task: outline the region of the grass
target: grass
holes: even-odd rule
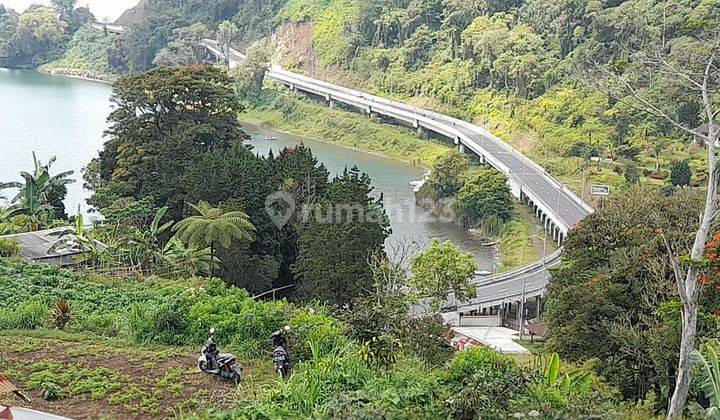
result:
[[[533,236],[536,231],[542,232],[542,228],[536,225],[537,223],[529,209],[517,202],[515,206],[516,217],[505,225],[501,233],[499,240],[499,247],[501,252],[501,256],[499,272],[506,272],[531,263],[540,259],[542,255],[542,244],[538,245],[539,240]],[[550,238],[547,243],[548,247],[545,253],[551,253],[552,239]]]
[[[248,110],[240,115],[240,119],[254,124],[300,135],[339,145],[358,149],[430,168],[437,158],[448,151],[449,147],[437,141],[420,139],[414,129],[392,126],[360,114],[338,109],[333,109],[288,95],[281,98],[285,105],[282,110],[273,108]]]

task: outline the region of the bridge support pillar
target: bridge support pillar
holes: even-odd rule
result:
[[[517,303],[517,308],[516,319],[518,322],[519,328],[522,329],[522,325],[520,325],[520,321],[521,322],[523,318],[524,309],[524,302],[520,299]]]
[[[461,153],[465,153],[465,148],[464,144],[460,143],[458,145],[458,149]]]
[[[418,122],[418,125],[416,127],[416,131],[418,136],[422,137],[424,134],[424,129]]]
[[[539,318],[541,313],[542,298],[541,296],[537,296],[535,299],[535,318]]]

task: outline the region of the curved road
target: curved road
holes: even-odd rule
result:
[[[506,175],[514,195],[531,206],[536,215],[545,223],[545,227],[560,244],[569,231],[582,219],[593,212],[592,208],[566,187],[551,176],[543,168],[509,145],[483,128],[462,120],[312,78],[285,70],[274,64],[267,72],[267,76],[293,89],[311,93],[324,97],[330,103],[336,101],[362,109],[369,114],[376,113],[410,124],[415,127],[427,129],[452,138],[461,150],[470,150],[480,157],[481,162],[489,164]],[[450,297],[446,306],[460,312],[495,306],[505,303],[542,295],[550,276],[547,269],[560,262],[561,248],[544,259],[504,274],[473,279],[478,292],[477,297],[468,302],[456,302]],[[204,39],[200,44],[218,58],[226,58],[231,68],[245,61],[245,55],[231,48],[227,55],[216,40]],[[96,29],[102,29],[103,25],[95,25]],[[115,26],[114,31],[125,31]]]
[[[484,161],[502,172],[507,176],[514,195],[530,205],[560,244],[568,231],[593,211],[591,207],[526,156],[486,130],[462,120],[344,87],[318,80],[282,69],[274,64],[267,72],[267,76],[289,87],[325,97],[328,102],[337,101],[363,109],[368,113],[377,113],[431,130],[454,139],[456,144],[472,151]],[[550,276],[548,268],[560,262],[562,248],[532,264],[504,274],[473,279],[478,292],[476,298],[466,302],[456,302],[451,296],[446,303],[446,308],[461,312],[500,305],[506,303],[543,295]],[[218,57],[226,57],[217,41],[206,39],[201,44]],[[230,67],[244,62],[245,55],[231,48],[228,55]]]

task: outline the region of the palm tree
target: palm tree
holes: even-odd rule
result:
[[[210,247],[210,260],[215,261],[215,249],[219,246],[228,249],[231,245],[233,240],[252,241],[254,228],[247,214],[241,211],[226,211],[220,208],[215,208],[205,201],[201,201],[196,205],[188,203],[191,208],[196,211],[199,215],[190,216],[177,223],[172,229],[175,233],[174,237],[184,244],[202,249]],[[211,266],[211,277],[214,271]]]

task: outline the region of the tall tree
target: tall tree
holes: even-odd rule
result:
[[[459,190],[455,204],[456,208],[472,223],[479,223],[489,228],[488,224],[496,220],[500,224],[507,222],[514,216],[514,201],[509,188],[506,177],[498,171],[486,169],[476,174]]]
[[[623,74],[597,66],[604,74],[604,83],[615,97],[630,104],[667,122],[682,132],[704,142],[707,146],[707,186],[705,204],[701,212],[692,246],[688,249],[674,247],[670,241],[665,241],[670,252],[679,296],[682,303],[682,338],[679,355],[677,381],[668,412],[668,418],[677,418],[683,413],[692,378],[692,363],[690,355],[695,347],[698,316],[698,305],[701,288],[699,280],[702,270],[703,253],[711,228],[717,217],[718,211],[717,193],[719,177],[716,144],[720,135],[720,125],[716,123],[720,109],[720,33],[715,25],[703,19],[688,37],[675,40],[667,48],[636,55],[627,70]],[[658,101],[654,93],[663,89],[682,92],[695,97],[702,106],[702,113],[706,129],[689,126],[679,119],[673,111],[675,101]]]
[[[182,210],[187,188],[186,175],[206,153],[215,150],[225,150],[247,138],[236,117],[242,109],[232,88],[230,78],[222,70],[201,66],[192,67],[161,68],[145,73],[122,78],[115,84],[112,99],[115,108],[108,119],[110,127],[107,133],[110,137],[96,162],[90,166],[85,178],[95,190],[91,200],[99,209],[110,206],[117,197],[132,197],[138,200],[152,196],[156,207],[170,205],[172,217],[176,219]]]
[[[153,61],[156,66],[173,66],[191,64],[201,64],[204,60],[204,53],[203,48],[199,44],[203,39],[208,37],[210,32],[204,24],[200,23],[196,23],[190,26],[179,28],[173,31],[175,39],[171,41],[157,53]]]
[[[597,369],[630,400],[645,398],[648,393],[654,393],[660,409],[665,408],[675,383],[681,336],[682,312],[673,272],[673,255],[666,246],[663,235],[674,249],[690,249],[694,239],[698,213],[703,209],[703,192],[696,190],[680,190],[668,197],[657,190],[636,187],[603,202],[603,208],[583,220],[570,234],[564,245],[563,264],[554,269],[548,290],[545,318],[549,331],[546,341],[549,348],[572,360],[598,359]],[[718,302],[710,297],[701,306],[701,335],[706,336],[714,334],[715,330],[711,316]]]
[[[688,186],[690,183],[692,175],[692,171],[687,160],[676,160],[671,167],[670,178],[671,184],[675,186]]]
[[[440,309],[445,300],[451,293],[460,301],[473,297],[476,288],[468,282],[473,276],[476,269],[475,257],[469,253],[462,253],[458,247],[449,241],[442,242],[436,238],[429,248],[416,256],[411,263],[411,271],[413,275],[410,283],[421,297],[430,299],[430,305],[436,312]]]
[[[224,21],[219,24],[217,32],[217,37],[223,52],[226,54],[225,63],[226,61],[226,66],[229,66],[229,59],[226,57],[230,50],[231,45],[236,39],[239,32],[237,26],[232,22],[228,21]]]
[[[309,219],[307,226],[303,226],[298,241],[298,256],[291,268],[299,285],[299,294],[306,299],[317,299],[335,304],[343,304],[349,302],[372,284],[372,273],[369,258],[382,252],[384,242],[390,232],[389,220],[382,207],[382,200],[371,197],[372,188],[367,174],[362,174],[354,167],[331,181],[326,190],[313,206],[308,215]]]

